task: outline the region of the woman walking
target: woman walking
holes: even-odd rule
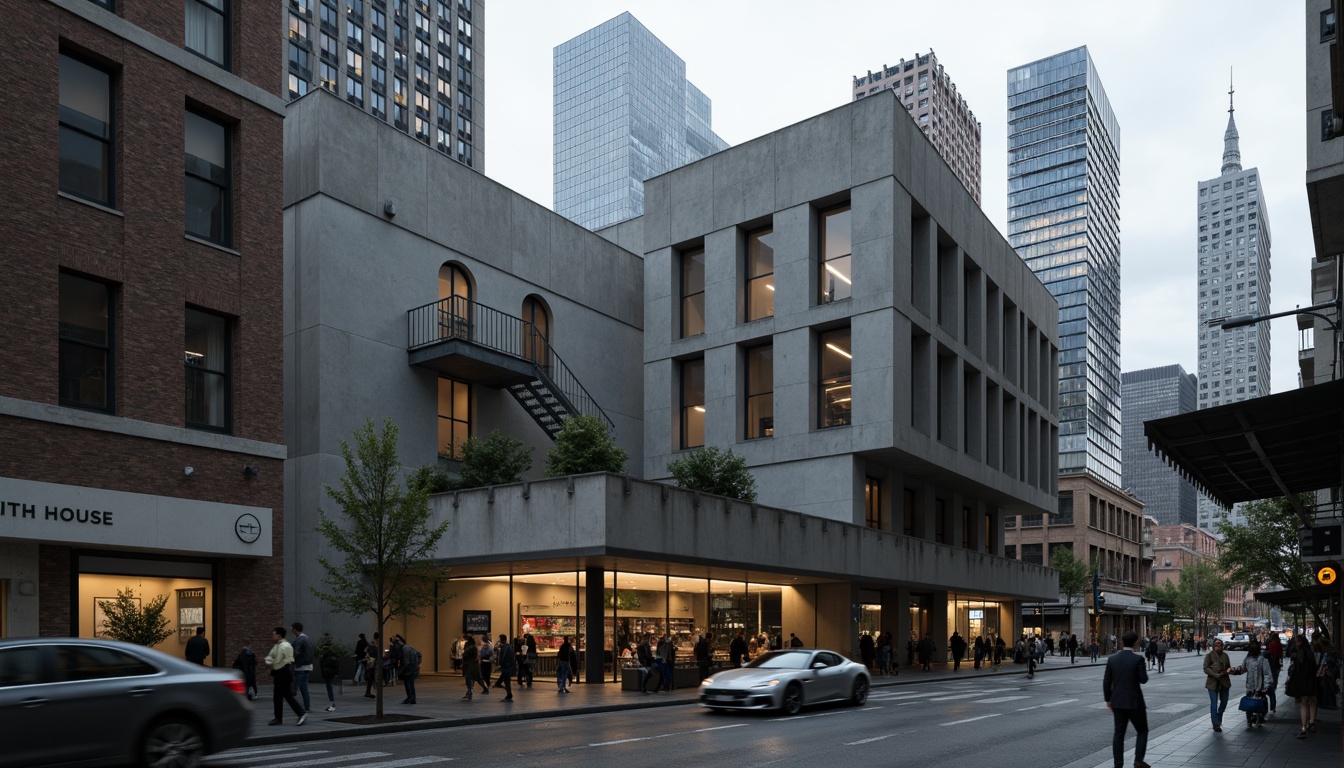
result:
[[[480,685],[483,694],[488,694],[490,689],[486,686],[480,671],[479,653],[473,637],[467,634],[464,639],[464,647],[462,659],[463,677],[467,687],[467,692],[463,700],[472,700],[475,685]]]
[[[1259,699],[1266,698],[1273,686],[1273,671],[1268,659],[1261,652],[1260,643],[1256,640],[1251,640],[1248,645],[1247,655],[1240,670],[1245,674],[1245,695]],[[1263,726],[1265,714],[1247,712],[1247,727]]]
[[[1223,649],[1223,641],[1216,640],[1211,651],[1204,657],[1203,670],[1206,675],[1206,688],[1209,694],[1212,731],[1221,732],[1221,722],[1226,707],[1231,686],[1230,677],[1232,667],[1230,659]]]
[[[1317,663],[1304,634],[1295,634],[1290,644],[1288,677],[1285,689],[1286,694],[1297,699],[1301,729],[1295,738],[1305,739],[1308,733],[1316,731],[1317,697]]]

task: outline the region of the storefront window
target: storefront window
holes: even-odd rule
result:
[[[148,561],[98,556],[80,557],[76,604],[80,637],[111,637],[108,616],[116,611],[111,604],[117,603],[119,594],[128,595],[135,606],[142,610],[163,599],[162,615],[167,619],[171,636],[152,648],[178,658],[185,658],[186,643],[202,625],[213,646],[217,644],[214,622],[214,602],[216,594],[212,566],[206,563]],[[207,667],[223,661],[212,656],[205,659]]]

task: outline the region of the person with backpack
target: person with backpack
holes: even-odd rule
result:
[[[1155,651],[1157,666],[1157,671],[1161,673],[1165,672],[1165,663],[1167,654],[1169,650],[1169,644],[1166,636],[1159,637],[1155,644]]]
[[[416,704],[415,679],[419,676],[421,661],[421,653],[403,641],[401,651],[401,659],[399,675],[404,685],[407,697],[400,703],[412,705]]]
[[[328,634],[320,638],[318,646],[321,652],[319,663],[319,670],[324,680],[329,703],[326,712],[336,711],[335,702],[335,691],[334,684],[340,680],[340,659],[335,650],[333,638]]]
[[[1260,699],[1266,698],[1269,690],[1273,685],[1273,673],[1268,659],[1261,652],[1259,640],[1251,640],[1248,645],[1247,655],[1238,672],[1245,675],[1245,696]],[[1263,726],[1265,714],[1246,710],[1247,727]]]
[[[489,634],[483,636],[478,654],[482,678],[488,688],[491,684],[493,654],[494,654],[493,648]]]
[[[241,672],[244,679],[246,695],[249,701],[254,700],[257,692],[256,671],[256,656],[249,646],[245,645],[233,662],[232,666]]]

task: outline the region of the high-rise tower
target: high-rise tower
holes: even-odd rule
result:
[[[1159,525],[1197,524],[1198,493],[1193,484],[1149,449],[1144,430],[1144,422],[1193,411],[1197,408],[1197,378],[1178,364],[1122,373],[1123,431],[1123,486],[1145,503],[1144,514],[1156,518]]]
[[[1086,473],[1114,487],[1120,488],[1122,447],[1120,353],[1119,126],[1086,46],[1011,69],[1008,74],[1009,129],[1008,144],[1008,240],[1059,302],[1059,474]]]
[[[1242,169],[1238,133],[1234,118],[1233,91],[1230,87],[1228,117],[1220,175],[1198,184],[1198,407],[1202,409],[1270,394],[1270,326],[1266,322],[1226,331],[1220,327],[1220,321],[1233,316],[1270,313],[1270,226],[1260,186],[1258,168]],[[1206,498],[1200,498],[1198,526],[1210,531],[1221,514],[1219,508]],[[1241,518],[1239,507],[1229,516],[1235,521]]]
[[[554,211],[592,230],[608,226],[643,214],[643,181],[727,148],[727,144],[711,131],[712,101],[685,78],[685,62],[629,13],[624,13],[554,48]]]

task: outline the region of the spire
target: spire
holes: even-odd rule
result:
[[[1234,119],[1234,105],[1233,98],[1234,90],[1232,86],[1230,70],[1229,97],[1229,119],[1224,138],[1225,145],[1221,171],[1222,176],[1242,171],[1239,147],[1239,136]]]

